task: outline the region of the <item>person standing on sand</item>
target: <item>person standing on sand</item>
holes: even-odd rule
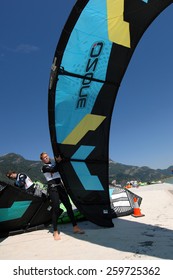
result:
[[[42,168],[42,171],[48,183],[48,192],[50,199],[52,202],[52,215],[53,235],[55,240],[57,240],[61,239],[59,232],[58,234],[57,226],[58,218],[60,214],[60,199],[62,203],[63,203],[67,210],[68,215],[72,223],[73,227],[73,232],[76,233],[82,234],[85,232],[79,228],[76,221],[69,198],[64,186],[63,186],[60,175],[58,166],[60,163],[62,159],[60,155],[56,158],[56,163],[52,163],[49,156],[45,151],[40,154],[40,158],[44,164]]]

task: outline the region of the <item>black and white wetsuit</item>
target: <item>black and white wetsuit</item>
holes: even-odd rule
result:
[[[52,202],[52,223],[54,231],[58,230],[57,229],[57,224],[58,218],[60,214],[60,199],[62,203],[63,203],[67,210],[68,215],[73,225],[73,226],[77,225],[69,198],[67,193],[61,181],[60,172],[59,174],[58,164],[49,162],[49,163],[43,165],[42,170],[43,173],[47,181],[48,185],[48,191],[50,198]]]
[[[17,186],[29,193],[33,194],[34,192],[34,188],[35,184],[32,181],[26,174],[22,173],[18,173],[17,176],[15,183],[15,186]]]
[[[51,163],[51,162],[47,164],[43,164],[42,171],[45,177],[49,187],[50,186],[53,184],[55,184],[56,185],[61,183],[61,179],[59,171],[57,166],[56,163]]]

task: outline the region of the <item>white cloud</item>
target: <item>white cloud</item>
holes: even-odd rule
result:
[[[16,53],[17,52],[24,53],[29,53],[38,51],[40,49],[38,47],[34,45],[25,44],[21,44],[19,45],[15,48]]]
[[[21,44],[19,45],[18,45],[15,47],[14,48],[1,45],[0,46],[3,50],[10,52],[25,53],[29,53],[39,51],[39,47],[35,46],[36,45],[25,44]]]

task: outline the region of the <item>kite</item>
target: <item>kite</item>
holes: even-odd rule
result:
[[[62,31],[59,41],[56,48],[50,75],[48,99],[48,105],[49,127],[51,140],[54,156],[56,157],[60,154],[63,158],[60,173],[67,190],[74,203],[79,210],[87,219],[96,224],[102,226],[109,227],[113,226],[109,192],[109,133],[112,113],[119,87],[135,49],[141,37],[148,27],[157,16],[173,2],[170,0],[77,0]]]
[[[50,223],[52,218],[51,211],[51,205],[49,200],[42,197],[35,196],[27,193],[26,191],[19,188],[20,187],[13,186],[4,182],[0,182],[0,237],[7,236],[13,233],[13,234],[18,233],[22,233],[32,229],[37,229]]]
[[[0,237],[5,237],[11,235],[27,232],[44,228],[50,224],[52,220],[52,205],[50,200],[45,194],[46,185],[45,187],[43,184],[42,189],[40,186],[40,190],[42,190],[43,196],[39,191],[39,185],[36,189],[34,195],[28,193],[24,190],[18,187],[0,181]],[[67,212],[63,204],[61,202],[60,207],[64,212],[59,216],[58,220],[58,224],[70,222]],[[84,217],[72,203],[74,215],[77,220],[83,220]]]

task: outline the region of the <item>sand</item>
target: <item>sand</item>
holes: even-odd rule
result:
[[[79,222],[79,226],[85,230],[85,234],[81,235],[73,233],[71,224],[58,225],[61,233],[61,240],[55,242],[52,235],[51,227],[44,229],[26,233],[10,236],[4,239],[0,239],[0,260],[88,260],[173,260],[173,184],[163,183],[139,187],[129,189],[143,198],[142,203],[140,207],[141,211],[146,216],[136,218],[131,215],[113,219],[114,228],[102,228],[88,221]]]

